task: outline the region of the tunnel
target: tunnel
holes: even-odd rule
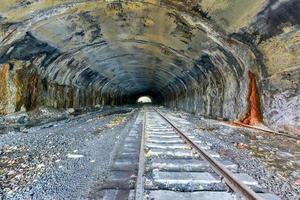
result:
[[[1,0],[0,11],[0,117],[11,116],[20,113],[32,112],[44,107],[53,109],[75,111],[85,109],[105,108],[113,110],[117,107],[138,105],[140,97],[149,97],[152,105],[209,119],[222,121],[240,126],[254,127],[296,137],[300,136],[300,25],[300,0],[278,0],[97,0]]]
[[[13,3],[6,1],[1,7],[1,105],[0,110],[2,114],[17,112],[22,109],[31,110],[42,105],[58,108],[76,108],[100,105],[120,105],[136,103],[136,98],[144,94],[152,96],[154,103],[209,117],[231,120],[243,119],[251,110],[248,98],[250,80],[247,73],[252,73],[256,83],[258,104],[255,108],[261,121],[279,130],[297,132],[300,126],[294,124],[299,120],[298,114],[287,116],[299,107],[299,83],[298,52],[297,44],[299,17],[296,11],[299,6],[297,1],[282,2],[272,1],[259,1],[245,5],[243,1],[237,2],[223,1],[142,1],[73,1],[45,3],[27,0]]]
[[[147,96],[142,96],[137,99],[137,103],[147,103],[151,104],[153,100],[152,99],[151,97]]]

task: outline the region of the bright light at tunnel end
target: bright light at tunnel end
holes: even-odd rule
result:
[[[137,103],[145,104],[148,103],[152,103],[152,99],[148,96],[142,96],[138,98]]]

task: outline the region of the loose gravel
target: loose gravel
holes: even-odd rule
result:
[[[122,136],[124,127],[132,122],[136,115],[135,112],[119,115],[100,111],[57,122],[50,123],[30,128],[25,133],[21,132],[11,132],[7,134],[0,135],[0,155],[1,159],[0,164],[0,199],[87,199],[91,187],[106,176],[105,174],[109,167],[110,155],[116,143]],[[113,113],[125,113],[124,108],[115,108]]]

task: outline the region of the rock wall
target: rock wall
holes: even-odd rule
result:
[[[264,42],[259,46],[264,55],[264,57],[268,73],[268,76],[262,79],[264,114],[264,119],[267,124],[277,130],[300,133],[300,80],[300,35],[299,30],[294,27],[285,27],[285,31],[279,35],[271,38]]]
[[[2,64],[0,70],[0,104],[0,114],[5,114],[7,113],[8,101],[8,81],[9,65],[6,64]]]
[[[300,5],[298,0],[283,1],[277,0],[203,0],[181,1],[162,0],[140,1],[107,1],[99,3],[95,1],[48,1],[40,0],[22,4],[14,2],[0,5],[0,94],[0,115],[21,110],[31,110],[42,105],[58,108],[77,108],[102,104],[117,105],[135,103],[139,96],[150,95],[155,103],[209,117],[231,120],[240,120],[247,124],[255,124],[261,122],[277,130],[299,132],[299,97],[300,35],[299,31],[300,19],[299,11]],[[248,76],[249,71],[254,74]]]
[[[30,111],[41,106],[47,106],[57,108],[80,108],[93,106],[103,104],[109,104],[107,99],[104,101],[103,97],[98,90],[90,87],[88,88],[81,88],[73,86],[63,85],[59,85],[58,83],[51,81],[45,79],[38,74],[36,68],[28,63],[17,62],[15,63],[1,65],[0,72],[0,114],[3,115],[21,111]]]
[[[17,87],[18,82],[18,78],[15,75],[14,70],[12,65],[10,64],[4,63],[6,64],[0,64],[0,110],[0,114],[4,114],[11,113],[16,111],[16,106],[18,103],[20,99],[20,93],[18,85]]]

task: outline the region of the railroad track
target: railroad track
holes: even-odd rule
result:
[[[135,200],[152,199],[158,200],[195,199],[251,199],[270,199],[274,200],[279,198],[269,193],[263,193],[258,184],[253,178],[246,174],[239,173],[236,165],[227,160],[221,159],[219,155],[211,150],[210,147],[190,134],[182,132],[177,126],[161,113],[157,110],[145,112],[144,133],[143,141],[141,145],[142,150],[140,153],[138,175],[136,183]],[[255,190],[261,192],[256,194]]]
[[[116,180],[104,188],[106,193],[101,199],[110,200],[118,199],[141,200],[188,200],[201,199],[206,200],[257,199],[276,200],[280,198],[268,192],[258,184],[256,180],[244,173],[239,173],[239,167],[225,158],[213,151],[210,145],[200,140],[191,134],[181,131],[175,120],[172,121],[158,110],[148,108],[144,113],[144,118],[140,116],[136,124],[144,125],[138,130],[143,133],[138,135],[138,131],[130,132],[124,143],[124,150],[120,154],[128,154],[128,149],[133,156],[128,158],[122,162],[126,163],[118,167],[117,172],[121,177],[125,177],[125,179]],[[132,136],[138,140],[131,140]],[[138,128],[138,125],[133,126]]]

